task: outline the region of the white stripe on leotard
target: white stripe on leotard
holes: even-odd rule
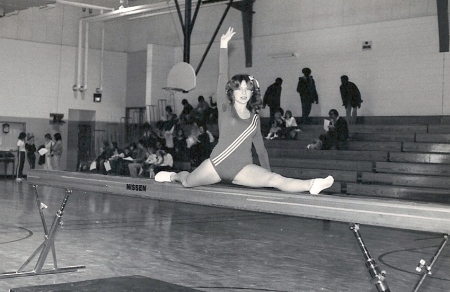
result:
[[[256,128],[257,124],[257,120],[258,116],[254,115],[252,122],[250,124],[244,132],[239,136],[224,150],[216,157],[211,160],[215,164],[213,165],[218,165],[225,159],[230,155],[242,144],[244,140],[248,138]]]

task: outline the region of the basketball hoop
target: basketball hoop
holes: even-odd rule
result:
[[[195,71],[191,65],[185,62],[180,62],[175,64],[169,72],[167,79],[167,86],[162,88],[169,92],[170,92],[172,96],[175,92],[181,92],[186,93],[195,88],[196,86],[196,78]]]

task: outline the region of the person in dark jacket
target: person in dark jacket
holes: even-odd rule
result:
[[[349,133],[348,126],[346,120],[340,117],[338,112],[336,109],[332,109],[329,111],[330,123],[326,135],[321,135],[320,140],[322,141],[324,150],[346,150],[348,147],[348,141]]]
[[[30,169],[35,169],[36,159],[36,151],[37,151],[34,140],[34,135],[33,135],[29,133],[27,135],[27,141],[25,144],[26,154],[28,162],[30,166]]]
[[[193,107],[188,101],[187,99],[183,99],[182,101],[183,109],[179,117],[179,119],[182,124],[185,123],[192,123],[193,119],[191,116],[191,113],[194,108]]]
[[[281,97],[282,85],[281,87],[283,80],[279,77],[278,77],[273,84],[268,87],[264,95],[263,100],[263,108],[264,108],[269,105],[270,111],[270,117],[269,124],[272,126],[275,120],[274,116],[275,116],[276,111],[280,108],[280,103]]]
[[[357,108],[360,108],[362,101],[360,92],[357,86],[352,82],[350,82],[348,76],[344,75],[340,76],[341,81],[340,92],[343,105],[346,109],[347,124],[356,124],[357,118]]]
[[[314,102],[318,105],[318,95],[316,89],[315,82],[311,74],[311,68],[303,68],[302,72],[305,76],[300,77],[297,87],[297,91],[300,95],[301,102],[302,106],[302,124],[309,124],[309,115],[311,111],[311,106]]]

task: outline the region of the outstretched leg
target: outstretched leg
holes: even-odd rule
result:
[[[220,182],[221,180],[219,176],[213,166],[209,158],[199,165],[195,170],[190,173],[186,171],[183,171],[178,173],[161,171],[156,174],[155,179],[157,181],[169,181],[180,182],[185,187],[195,187],[197,186],[214,184]]]
[[[329,176],[325,179],[320,178],[305,180],[290,178],[285,177],[279,174],[275,173],[256,165],[252,164],[243,168],[234,179],[231,183],[251,187],[272,187],[287,192],[304,192],[308,191],[312,194],[318,194],[323,190],[330,187],[334,181],[333,177]]]

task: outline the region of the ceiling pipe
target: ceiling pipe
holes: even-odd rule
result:
[[[79,89],[81,93],[87,91],[87,82],[88,64],[88,60],[89,40],[89,23],[86,22],[85,27],[85,42],[84,65],[83,69],[84,76],[83,83]]]
[[[96,90],[99,94],[102,90],[103,74],[104,39],[104,22],[127,16],[132,16],[132,15],[155,11],[154,13],[149,13],[140,17],[147,17],[170,13],[174,11],[170,10],[176,6],[174,5],[169,5],[168,0],[167,4],[163,2],[154,4],[136,6],[115,10],[112,8],[97,6],[62,0],[57,0],[56,3],[102,10],[100,15],[83,17],[79,21],[78,57],[77,76],[77,84],[73,86],[73,90],[83,92],[87,91],[88,56],[89,43],[88,38],[88,22],[103,22],[102,27],[102,44],[100,76],[100,82],[99,86]],[[83,85],[80,85],[81,75],[81,66],[83,58],[82,53],[82,41],[83,21],[85,21],[85,27],[86,31],[85,38],[84,73]],[[218,3],[202,4],[208,7],[223,4],[220,2]],[[178,1],[181,5],[185,5],[185,0]],[[107,13],[103,13],[103,10],[112,11]],[[164,11],[157,11],[159,10],[166,10]]]
[[[105,30],[105,23],[102,23],[102,27],[101,44],[101,50],[100,69],[99,86],[96,90],[96,93],[102,93],[103,75],[104,54],[104,48]]]
[[[172,8],[173,6],[169,6],[169,4],[165,2],[161,2],[159,3],[136,6],[125,8],[102,14],[102,15],[91,16],[84,18],[89,22],[95,22],[112,20],[126,16],[130,16],[142,13]],[[185,1],[180,1],[184,4]]]
[[[75,84],[72,89],[74,90],[72,91],[78,91],[80,88],[81,71],[82,55],[82,47],[83,27],[83,21],[81,18],[79,21],[78,41],[77,54],[77,58],[76,77]]]
[[[93,5],[82,3],[69,1],[63,0],[56,0],[56,3],[66,5],[78,7],[92,9],[105,10],[112,11],[116,10],[114,8],[98,6],[97,5]]]
[[[176,9],[172,9],[170,8],[175,8],[175,6],[173,7],[171,6],[167,8],[170,10],[165,11],[150,13],[132,17],[128,18],[128,20],[133,20],[143,18],[150,17],[177,12],[177,10]],[[210,7],[220,5],[225,5],[228,3],[220,2],[216,2],[212,3],[202,3],[202,7]],[[186,9],[184,8],[180,8],[180,11],[184,11]]]

